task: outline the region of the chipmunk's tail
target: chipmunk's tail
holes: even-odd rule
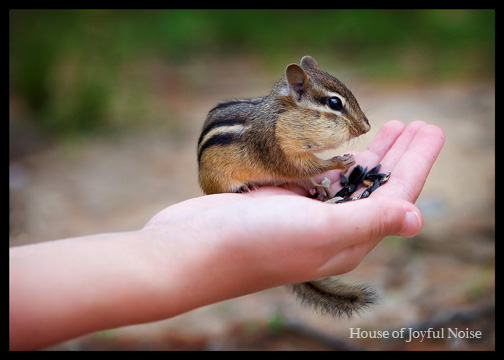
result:
[[[345,315],[349,318],[371,306],[377,302],[378,296],[374,290],[364,285],[351,286],[341,282],[334,277],[325,277],[313,281],[289,285],[289,288],[295,293],[302,303],[310,306],[321,313],[328,314],[338,317]]]

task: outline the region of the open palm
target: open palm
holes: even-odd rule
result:
[[[364,256],[375,247],[380,240],[389,235],[412,236],[420,231],[423,221],[421,213],[414,203],[421,191],[431,168],[444,143],[444,133],[439,127],[419,121],[406,126],[398,121],[388,121],[380,130],[366,150],[354,155],[357,164],[370,168],[378,164],[382,164],[380,172],[392,172],[390,180],[378,189],[368,198],[341,204],[328,204],[307,198],[304,190],[296,186],[276,187],[265,187],[243,194],[218,194],[194,198],[172,206],[158,213],[146,226],[146,230],[162,231],[174,223],[195,233],[204,233],[205,237],[194,236],[194,246],[200,246],[199,239],[203,237],[206,244],[209,234],[217,240],[222,261],[234,263],[234,268],[239,272],[241,267],[269,269],[272,275],[259,282],[258,289],[284,283],[308,280],[323,276],[340,274],[351,270],[358,265]],[[333,170],[323,175],[330,178],[335,191],[339,186],[340,170]]]

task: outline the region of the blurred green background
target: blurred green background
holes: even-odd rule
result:
[[[101,129],[122,128],[137,124],[146,84],[139,79],[134,79],[135,89],[125,89],[119,78],[129,64],[137,64],[153,59],[174,63],[182,63],[214,56],[227,57],[246,54],[260,59],[272,69],[285,66],[285,62],[302,49],[304,54],[330,58],[332,62],[357,67],[360,75],[392,82],[399,80],[447,81],[490,77],[494,75],[495,31],[495,10],[9,10],[9,90],[30,112],[32,121],[41,129],[56,137],[66,137]]]

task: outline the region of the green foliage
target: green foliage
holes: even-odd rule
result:
[[[171,62],[180,62],[206,56],[228,57],[245,52],[268,60],[278,66],[306,54],[334,59],[357,67],[363,75],[390,79],[396,77],[412,77],[436,79],[466,77],[493,76],[495,47],[495,10],[9,10],[9,59],[10,91],[24,101],[42,127],[57,134],[71,134],[94,130],[110,122],[112,104],[121,90],[119,78],[125,64],[156,57]]]

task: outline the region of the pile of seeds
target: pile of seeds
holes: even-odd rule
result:
[[[369,195],[387,181],[390,177],[391,173],[378,173],[381,166],[379,163],[378,165],[369,170],[359,165],[355,166],[349,176],[341,175],[340,184],[344,187],[336,193],[334,197],[326,201],[328,203],[339,203],[356,200],[368,197]],[[358,188],[361,183],[367,187],[362,194],[354,198],[350,197]]]

